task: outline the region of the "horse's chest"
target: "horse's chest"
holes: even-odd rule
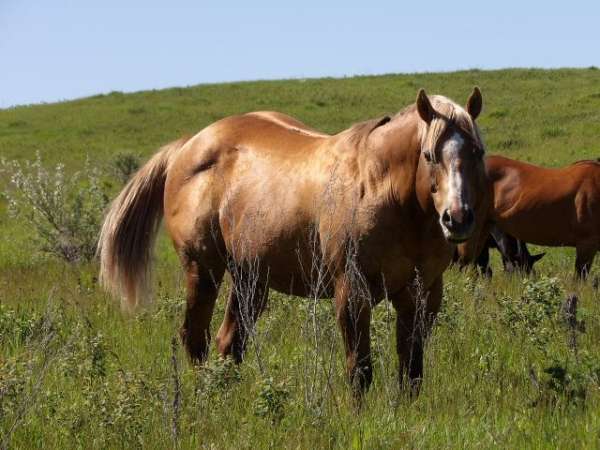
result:
[[[451,259],[452,252],[449,245],[444,242],[422,246],[416,245],[418,242],[407,242],[397,245],[391,245],[377,257],[373,258],[369,253],[364,256],[364,270],[370,280],[377,280],[376,285],[380,282],[387,292],[396,292],[402,290],[416,278],[420,278],[421,282],[428,286],[443,273]]]
[[[423,283],[427,286],[437,279],[446,268],[451,260],[453,248],[444,238],[436,220],[423,221],[411,220],[410,214],[406,214],[401,220],[381,220],[377,222],[370,228],[364,229],[359,239],[358,252],[360,259],[360,267],[373,286],[381,286],[389,293],[401,290],[414,281],[415,277],[420,277]]]

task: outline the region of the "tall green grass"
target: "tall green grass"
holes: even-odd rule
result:
[[[189,365],[180,347],[171,345],[181,321],[183,298],[173,266],[160,269],[156,307],[135,317],[125,317],[94,283],[95,268],[52,267],[13,273],[13,281],[2,280],[3,299],[0,312],[2,363],[0,374],[2,431],[12,430],[10,448],[175,448],[402,448],[490,448],[592,448],[598,445],[600,422],[597,412],[600,406],[598,341],[600,337],[598,294],[589,287],[578,287],[581,303],[578,320],[585,322],[585,332],[577,331],[577,354],[569,346],[569,330],[557,308],[540,315],[547,303],[558,308],[566,292],[575,287],[559,273],[556,292],[547,288],[546,278],[525,281],[499,273],[491,282],[450,269],[445,290],[445,304],[426,351],[426,377],[420,397],[413,401],[398,390],[391,306],[384,302],[376,308],[373,320],[375,380],[361,411],[355,410],[343,372],[343,356],[330,304],[272,294],[269,308],[260,322],[257,342],[251,342],[245,363],[239,367],[219,361],[214,351],[207,365],[199,370]],[[567,370],[565,385],[554,386],[546,370],[554,366]],[[223,317],[224,291],[215,313],[215,328]],[[541,303],[527,303],[532,289],[540,294]],[[175,376],[180,386],[180,400],[175,402]]]

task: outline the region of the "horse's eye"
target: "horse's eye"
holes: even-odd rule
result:
[[[431,151],[424,151],[423,153],[424,157],[428,163],[432,161],[432,155]]]

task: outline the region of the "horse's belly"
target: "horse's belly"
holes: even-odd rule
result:
[[[331,281],[322,260],[318,236],[310,222],[301,211],[284,211],[280,210],[276,213],[253,214],[249,213],[237,219],[237,224],[233,230],[225,229],[223,233],[228,256],[233,264],[259,275],[261,282],[280,292],[292,295],[312,297],[332,297]]]
[[[331,274],[324,262],[321,253],[319,243],[312,233],[301,233],[296,239],[283,239],[276,245],[270,246],[262,255],[262,261],[268,271],[268,280],[270,287],[282,293],[299,296],[317,298],[333,297]]]
[[[577,239],[577,226],[574,220],[569,217],[570,213],[566,212],[562,217],[555,217],[542,215],[535,215],[531,214],[520,217],[499,218],[497,221],[498,226],[505,232],[525,242],[537,245],[548,246],[575,246]]]

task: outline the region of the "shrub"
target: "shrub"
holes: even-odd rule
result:
[[[569,405],[584,405],[590,391],[596,389],[600,386],[600,361],[597,356],[586,353],[582,354],[580,358],[553,358],[549,361],[549,365],[545,366],[541,374],[541,379],[542,383],[536,382],[539,393],[539,399],[534,404],[544,403],[553,405],[560,401],[564,404]],[[532,376],[537,380],[537,374]]]
[[[289,397],[289,391],[286,387],[284,382],[276,383],[274,382],[272,377],[267,377],[259,382],[259,389],[256,400],[254,402],[254,411],[257,416],[270,419],[273,424],[279,423],[284,416],[284,406]]]
[[[9,185],[4,194],[8,202],[9,212],[12,216],[26,222],[34,230],[34,241],[38,249],[45,253],[57,256],[69,262],[88,261],[94,257],[103,212],[108,202],[108,197],[101,185],[99,172],[87,162],[83,170],[71,175],[67,175],[63,164],[57,164],[53,170],[44,169],[39,152],[33,162],[0,161],[0,172],[9,173]]]
[[[109,172],[123,184],[127,183],[131,176],[140,168],[140,158],[134,154],[126,152],[121,152],[116,154],[111,163]]]
[[[558,278],[543,276],[538,280],[533,280],[527,279],[523,280],[523,300],[526,304],[533,305],[539,309],[542,314],[548,317],[555,317],[560,310],[562,303],[562,290]]]
[[[216,360],[204,365],[201,369],[196,393],[209,397],[217,394],[221,392],[228,392],[233,385],[241,381],[241,374],[239,368],[231,358],[225,358]]]
[[[562,305],[561,298],[562,291],[558,279],[543,276],[538,280],[523,279],[523,289],[521,298],[516,300],[509,297],[505,297],[499,300],[503,307],[503,319],[505,323],[516,331],[520,330],[539,348],[544,351],[554,331],[554,326]]]

